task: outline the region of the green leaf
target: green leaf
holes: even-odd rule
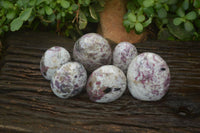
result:
[[[32,22],[35,18],[35,16],[33,15],[31,15],[28,20],[30,22]]]
[[[21,13],[19,17],[20,17],[20,19],[24,21],[28,20],[32,12],[32,8],[28,8],[26,9]]]
[[[71,7],[73,11],[74,11],[78,9],[78,5],[76,4],[72,4]]]
[[[179,8],[176,12],[178,16],[183,17],[185,16],[185,13],[182,8]]]
[[[85,15],[82,11],[79,11],[79,29],[81,29],[82,30],[83,28],[84,30],[87,25],[87,19]]]
[[[167,28],[163,28],[159,31],[158,36],[158,40],[172,40],[170,39],[174,37],[172,35]]]
[[[45,15],[45,11],[44,8],[40,8],[42,9],[38,9],[38,12],[41,16]]]
[[[0,26],[3,25],[3,24],[6,20],[6,18],[7,17],[3,16],[2,17],[0,20]],[[0,29],[1,29],[1,28],[0,27]]]
[[[3,0],[5,1],[1,1],[1,6],[6,9],[13,8],[13,5],[10,1],[6,0],[7,1]]]
[[[145,20],[145,16],[143,15],[139,15],[138,14],[137,19],[139,22],[143,22]]]
[[[50,6],[45,6],[45,11],[47,15],[51,15],[53,12],[52,8],[48,7]]]
[[[158,11],[157,9],[158,17],[162,19],[167,17],[167,12],[164,8],[160,8]]]
[[[127,17],[128,17],[128,20],[132,22],[136,22],[136,17],[134,13],[132,12],[130,13],[129,13]]]
[[[21,17],[20,19],[19,17],[15,19],[11,22],[10,27],[11,32],[12,31],[16,31],[20,29],[23,24],[23,20],[22,22]]]
[[[137,1],[138,4],[139,2],[139,6],[143,6],[144,4],[143,3],[144,1],[143,0],[131,0],[134,1],[136,4],[136,1]]]
[[[156,3],[155,6],[156,9],[158,9],[162,8],[162,4],[160,3]]]
[[[78,3],[81,4],[84,2],[82,0],[78,0]]]
[[[194,27],[192,23],[188,21],[187,20],[184,24],[185,30],[190,32],[191,31],[195,28]]]
[[[200,8],[200,0],[194,0],[193,6],[196,8]]]
[[[143,5],[145,6],[143,7],[148,7],[153,6],[154,2],[154,0],[144,0]]]
[[[61,18],[61,13],[58,13],[56,17],[57,20],[60,20]]]
[[[142,32],[143,30],[143,25],[140,23],[136,23],[135,26],[136,31],[138,32]]]
[[[130,23],[130,28],[133,29],[135,25],[135,23]]]
[[[64,17],[65,17],[66,13],[65,15],[65,12],[61,12],[61,16]]]
[[[153,7],[149,7],[147,8],[143,8],[144,11],[147,16],[150,17],[154,15],[154,8]]]
[[[191,20],[192,20],[196,19],[197,15],[195,11],[192,11],[187,14],[186,15],[186,19]]]
[[[80,2],[78,3],[84,6],[88,6],[90,4],[90,0],[77,0]]]
[[[40,5],[42,3],[46,1],[47,0],[37,0],[36,5]]]
[[[184,0],[184,2],[182,4],[183,9],[186,10],[189,8],[189,0]]]
[[[90,4],[90,0],[84,0],[86,5],[89,5]]]
[[[18,0],[16,3],[18,7],[23,7],[23,1],[22,0]]]
[[[89,9],[90,15],[94,20],[98,20],[97,14],[96,13],[93,7],[91,6],[89,6]]]
[[[130,10],[136,10],[136,6],[134,1],[130,0],[127,4],[127,9]]]
[[[123,24],[125,27],[129,27],[129,26],[131,22],[129,20],[125,20],[124,19]]]
[[[176,37],[181,40],[190,40],[192,38],[193,34],[193,32],[190,32],[186,31],[182,25],[179,25],[177,26],[173,24],[173,20],[170,19],[168,24],[167,25],[168,30],[169,28],[170,33],[174,35]]]
[[[56,18],[55,14],[52,14],[48,16],[48,20],[52,22],[54,22]]]
[[[6,16],[7,19],[13,19],[15,17],[16,13],[16,11],[12,10],[8,12]]]
[[[147,27],[148,25],[152,23],[152,17],[151,17],[143,23],[143,27]]]
[[[131,28],[130,30],[130,26],[131,22],[128,20],[124,20],[123,23],[124,27],[125,27],[127,32],[130,32]]]
[[[67,8],[71,5],[70,4],[69,2],[65,0],[61,0],[61,3],[60,3],[63,8]]]
[[[176,25],[176,26],[181,24],[183,21],[183,19],[181,18],[175,18],[173,21],[174,25]]]
[[[164,7],[166,11],[169,11],[169,6],[167,4],[163,4]]]
[[[36,0],[30,0],[29,4],[30,6],[34,6],[36,4]]]

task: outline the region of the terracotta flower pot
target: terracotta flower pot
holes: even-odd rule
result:
[[[137,43],[142,41],[146,39],[147,34],[145,32],[139,35],[134,32],[134,30],[130,31],[132,32],[127,33],[125,28],[123,25],[123,19],[124,15],[126,12],[126,5],[127,1],[125,0],[107,0],[105,5],[104,12],[103,10],[100,14],[100,24],[98,29],[98,33],[99,33],[112,42],[117,43],[119,43],[125,41],[132,43]]]

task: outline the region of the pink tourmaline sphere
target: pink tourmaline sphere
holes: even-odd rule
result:
[[[161,99],[166,93],[170,84],[170,73],[169,68],[165,61],[158,55],[154,53],[152,53],[146,52],[139,55],[135,58],[132,61],[129,66],[127,73],[128,87],[130,92],[134,98],[145,101],[156,101]]]

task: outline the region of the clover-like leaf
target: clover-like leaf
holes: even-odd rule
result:
[[[177,19],[176,17],[173,21],[174,25],[176,25],[176,26],[181,24],[183,21],[183,19],[179,17]]]
[[[143,25],[140,23],[136,23],[135,26],[135,30],[138,32],[142,32],[143,30]]]
[[[28,20],[31,15],[32,11],[32,8],[28,8],[24,10],[20,15],[20,19],[24,21]]]
[[[183,17],[185,16],[185,13],[182,8],[178,8],[178,10],[176,12],[178,16]]]
[[[16,13],[16,11],[12,10],[8,12],[6,16],[7,19],[13,19],[15,17]]]
[[[154,0],[144,0],[143,3],[144,7],[148,7],[153,6],[154,2]]]
[[[13,3],[7,0],[5,1],[6,0],[2,1],[0,2],[2,3],[0,3],[2,7],[6,9],[11,8],[13,7]]]
[[[188,31],[192,31],[194,28],[193,24],[189,21],[186,21],[184,24],[185,30]]]
[[[150,17],[154,15],[154,8],[152,7],[147,7],[149,8],[145,8],[143,9],[145,14],[148,16],[146,17]]]
[[[186,10],[189,8],[189,0],[184,0],[184,2],[182,4],[183,9]]]
[[[200,8],[200,0],[194,0],[193,6],[196,8]]]
[[[61,0],[61,2],[60,3],[63,8],[68,8],[70,6],[70,2],[69,2],[65,0]]]
[[[48,7],[50,6],[45,6],[45,11],[47,15],[51,15],[53,12],[52,8]]]
[[[195,11],[193,11],[189,12],[188,15],[187,13],[185,17],[187,18],[185,19],[192,20],[196,19],[197,15]]]
[[[139,22],[143,22],[145,20],[145,16],[142,14],[137,16],[137,19]]]
[[[166,18],[167,16],[167,11],[163,8],[159,8],[161,9],[157,10],[158,16],[160,18]]]
[[[20,29],[23,24],[23,19],[22,21],[20,17],[19,17],[15,19],[11,22],[10,27],[11,32],[12,31],[16,31]]]
[[[173,20],[169,19],[169,23],[167,25],[168,30],[169,28],[170,33],[174,35],[176,37],[181,40],[190,40],[192,38],[193,34],[193,32],[186,31],[184,27],[181,25],[179,25],[177,26],[173,24]]]
[[[136,17],[134,13],[132,12],[130,13],[129,13],[127,17],[128,17],[128,20],[132,22],[136,22]]]

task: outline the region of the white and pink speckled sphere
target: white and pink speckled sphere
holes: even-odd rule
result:
[[[161,99],[166,93],[170,84],[170,73],[169,68],[165,61],[158,55],[154,53],[152,53],[147,52],[139,55],[135,58],[132,61],[128,68],[127,74],[128,86],[129,90],[133,97],[140,100],[147,101],[156,101]]]
[[[113,65],[114,65],[118,67],[125,73],[126,73],[129,65],[133,58],[135,58],[137,55],[137,50],[135,46],[128,42],[122,42],[118,44],[115,48],[113,52]]]
[[[80,93],[85,86],[87,82],[87,74],[85,68],[80,63],[74,62],[69,62],[65,64],[61,67],[61,68],[57,70],[51,81],[51,86],[52,90],[56,96],[60,97],[61,98],[67,98],[72,97]]]
[[[52,47],[47,50],[46,51],[43,56],[40,62],[40,70],[44,78],[48,80],[51,80],[55,73],[57,69],[61,67],[64,64],[71,60],[70,54],[69,53],[65,48],[57,46],[53,46],[55,47]]]
[[[105,65],[95,70],[90,76],[87,83],[87,92],[91,100],[95,102],[102,103],[106,103],[114,101],[120,97],[121,97],[124,92],[126,88],[126,78],[123,72],[118,67],[111,65]]]
[[[106,65],[111,63],[112,53],[111,48],[107,40],[102,37],[101,35],[94,33],[88,33],[83,36],[78,40],[76,42],[74,46],[73,55],[73,59],[74,57],[75,61],[79,62],[84,65],[85,68],[90,72],[91,72],[99,67],[103,65]]]

